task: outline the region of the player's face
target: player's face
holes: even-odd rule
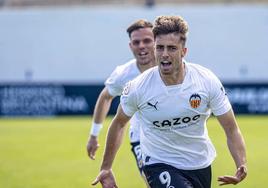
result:
[[[154,62],[154,37],[151,28],[143,28],[136,30],[131,33],[130,41],[129,45],[136,59],[138,64],[143,65],[145,65],[151,63],[153,60]]]
[[[185,48],[180,40],[180,34],[171,33],[170,34],[160,35],[156,37],[155,44],[155,52],[156,60],[159,66],[161,73],[165,75],[171,75],[178,72],[182,65],[182,60],[185,55],[187,51],[187,48]]]

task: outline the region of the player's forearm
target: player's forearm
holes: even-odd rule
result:
[[[113,97],[109,95],[105,89],[104,89],[100,95],[96,103],[93,116],[93,121],[96,123],[103,123],[103,122],[107,115],[110,108]]]
[[[224,114],[217,117],[224,130],[227,137],[227,141],[228,147],[233,158],[237,167],[238,167],[246,163],[246,154],[245,143],[242,135],[235,119],[234,114],[232,108],[231,110]]]
[[[93,121],[96,123],[103,123],[103,122],[107,115],[110,108],[111,102],[113,100],[108,101],[110,100],[102,100],[104,101],[97,102],[96,106],[95,107],[93,118]]]
[[[111,169],[115,156],[122,142],[123,136],[124,138],[124,133],[126,128],[125,124],[121,124],[117,122],[116,121],[114,119],[110,127],[107,135],[106,144],[103,160],[101,167],[102,171],[104,168],[105,170],[110,169]]]
[[[237,167],[237,168],[241,166],[246,164],[246,154],[245,143],[242,135],[241,134],[240,130],[239,129],[227,137],[227,139],[228,147],[233,158]]]

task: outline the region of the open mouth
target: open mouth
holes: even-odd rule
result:
[[[139,55],[140,57],[144,57],[148,55],[148,52],[140,52]]]
[[[166,72],[167,70],[167,72],[171,71],[172,67],[172,62],[168,61],[161,61],[160,63],[160,67],[162,70],[162,71]]]
[[[172,63],[168,61],[163,61],[159,63],[164,67],[168,67],[171,66]]]

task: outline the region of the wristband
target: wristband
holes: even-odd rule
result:
[[[93,122],[92,125],[90,134],[93,136],[98,136],[100,132],[101,128],[102,130],[103,125],[101,123],[97,123]]]

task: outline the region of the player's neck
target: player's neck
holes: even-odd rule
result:
[[[161,78],[166,86],[173,85],[175,85],[182,84],[186,74],[185,63],[182,63],[182,64],[179,69],[172,74],[168,75],[162,74],[160,70],[159,71]]]
[[[140,72],[142,73],[148,69],[154,66],[155,66],[154,62],[152,62],[145,64],[141,64],[137,63],[137,66]]]

